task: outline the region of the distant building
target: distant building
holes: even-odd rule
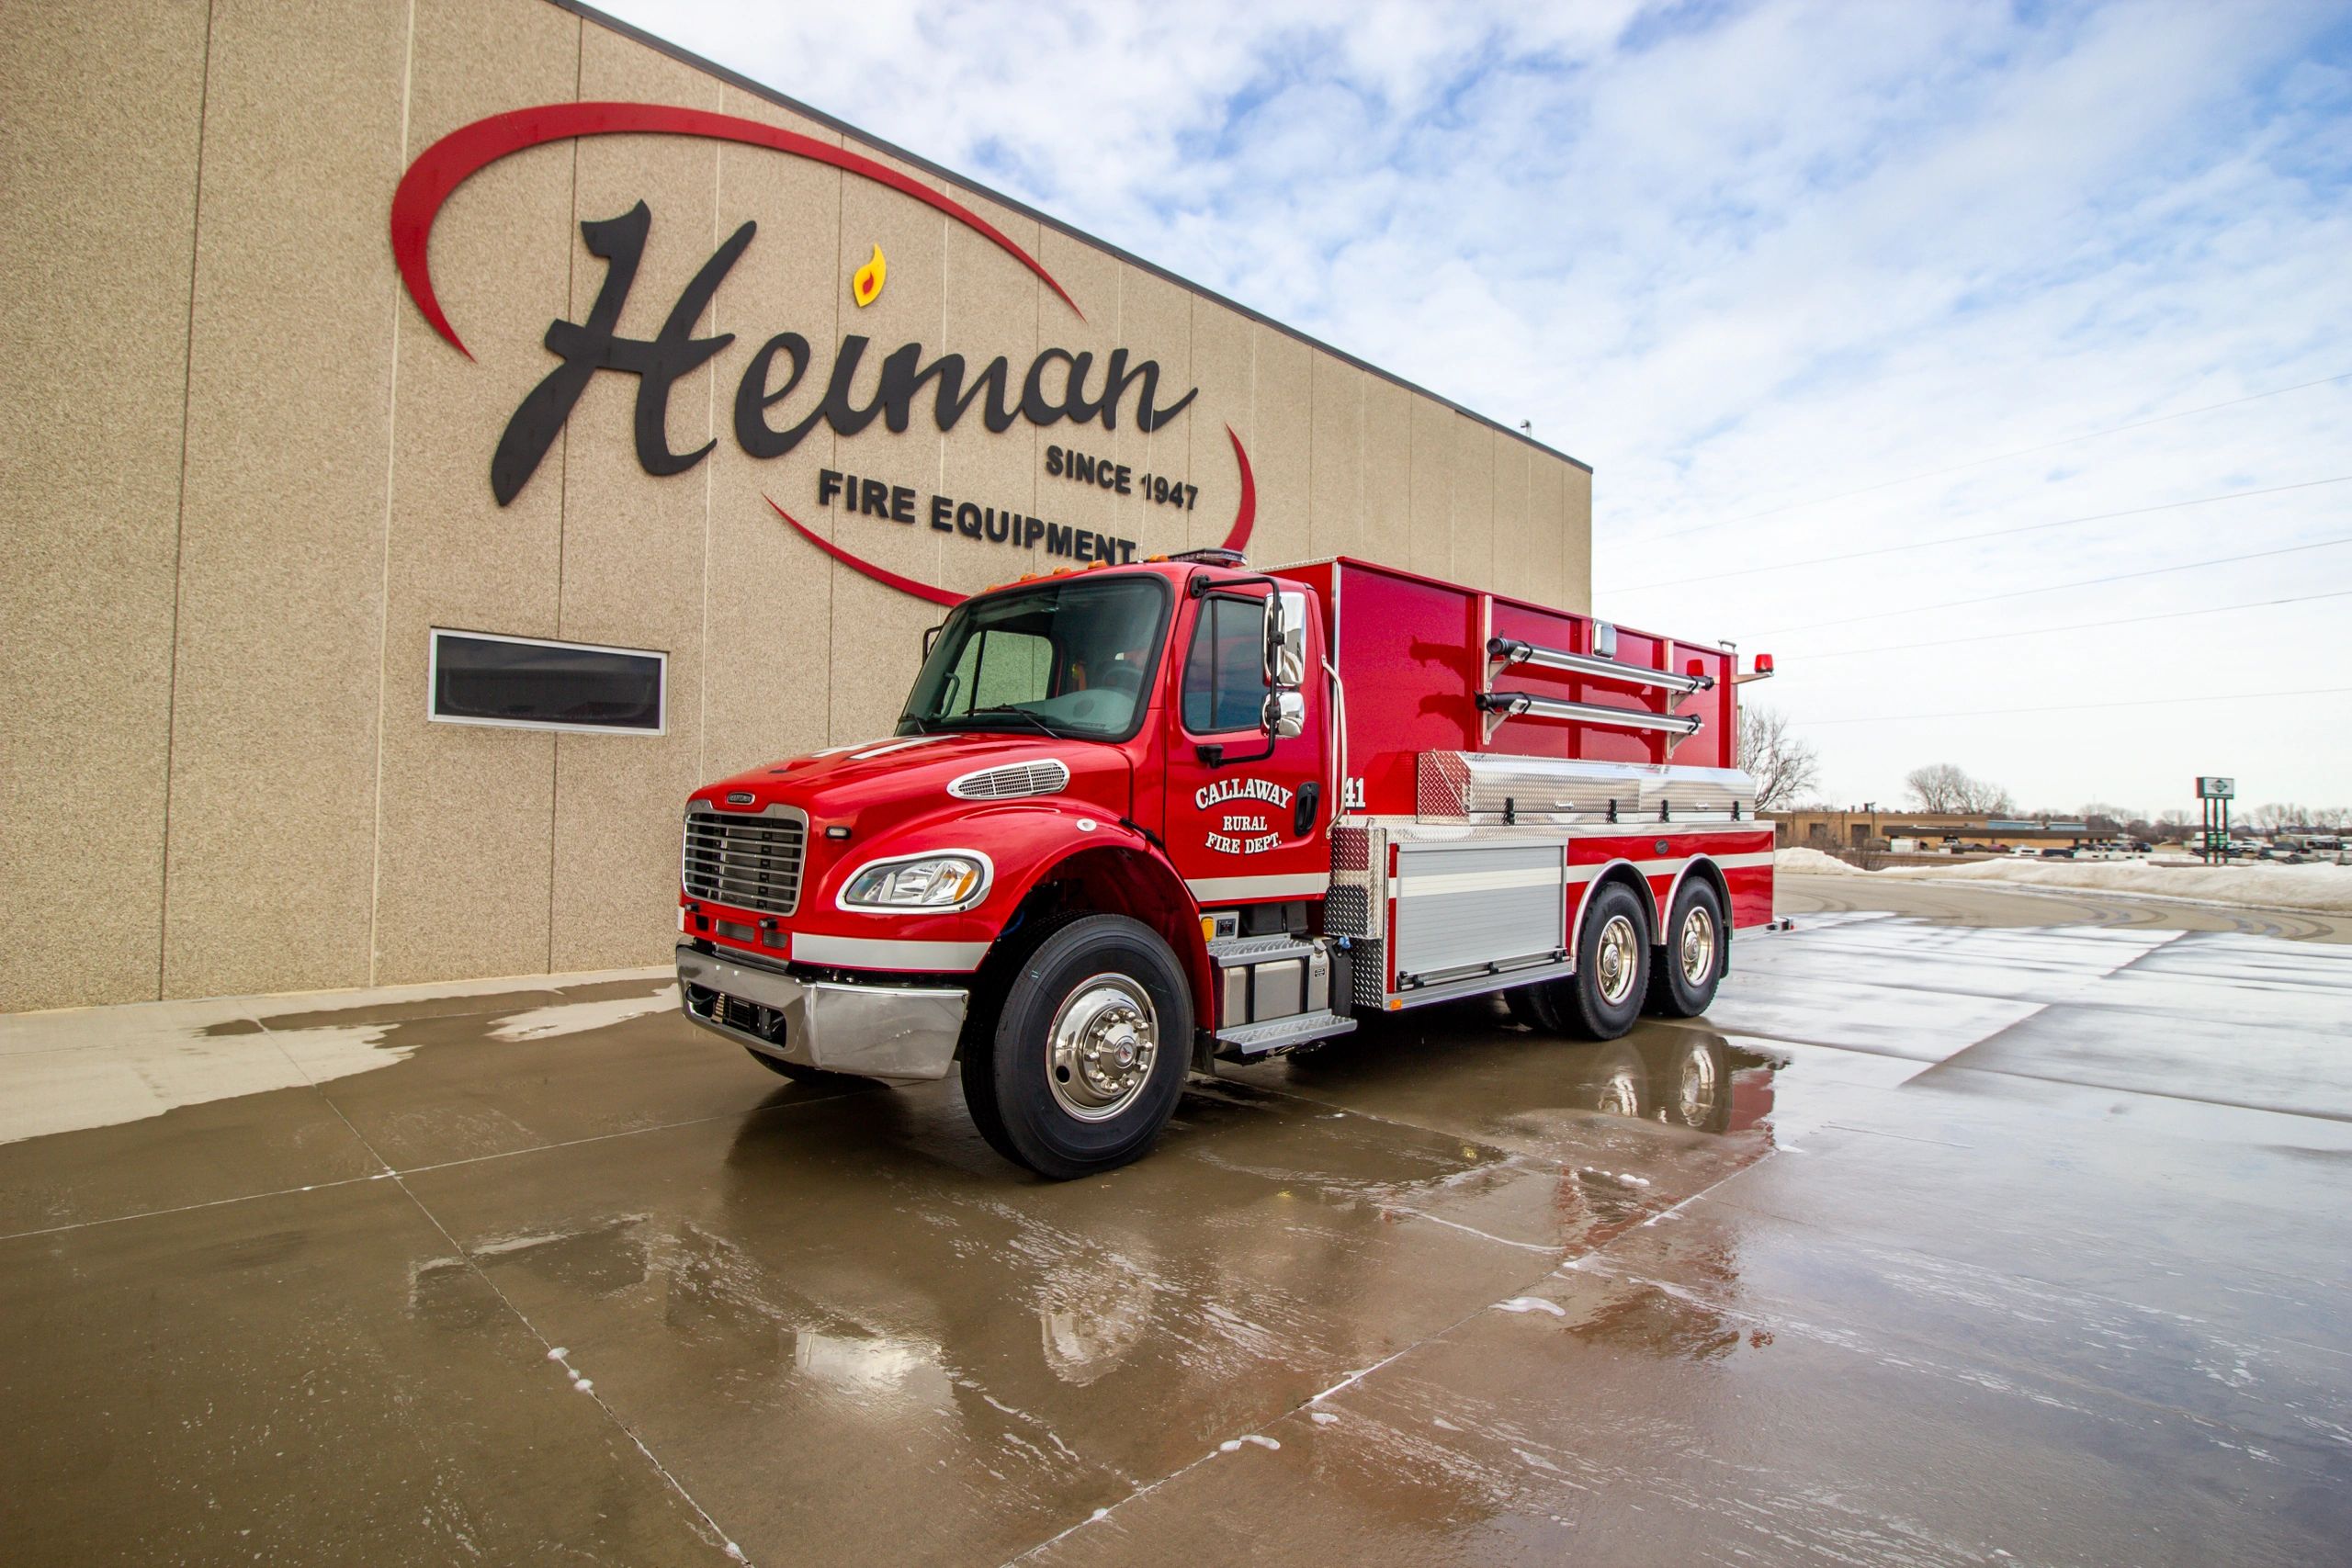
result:
[[[1896,839],[1915,840],[1927,849],[1966,850],[2072,848],[2086,840],[2109,836],[2079,820],[2041,820],[2001,818],[1976,814],[1885,809],[1804,809],[1764,814],[1775,824],[1780,846],[1805,845],[1824,849],[1859,849]]]

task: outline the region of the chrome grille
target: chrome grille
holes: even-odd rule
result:
[[[737,814],[691,810],[685,818],[681,863],[682,886],[689,897],[778,916],[790,916],[797,907],[805,848],[806,820],[799,812],[779,808],[769,814]]]
[[[1067,765],[1057,760],[1047,760],[992,768],[960,776],[950,783],[948,792],[958,798],[982,800],[1012,798],[1057,793],[1068,785],[1070,774]]]

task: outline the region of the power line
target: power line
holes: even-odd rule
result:
[[[1798,502],[1662,534],[1643,536],[1638,542],[1654,543],[1875,492],[1879,491],[1990,464],[2053,450],[2079,443],[2352,378],[2351,371],[2291,386],[2109,427],[2033,446],[2001,453],[1939,468],[1919,472],[1826,496]]]
[[[1854,624],[1869,620],[1972,605],[2046,592],[2063,591],[2327,547],[2352,543],[2352,535],[2316,542],[2063,583],[2054,583],[1956,601],[1903,607],[1839,619],[1774,629],[1756,636],[1775,637],[1784,633]]]
[[[2352,685],[2295,691],[2212,694],[2204,696],[2106,702],[1924,714],[1906,714],[1804,720],[1791,718],[1790,723],[1815,726],[1863,723],[1891,723],[1904,720],[2068,712],[2131,706],[2171,705],[2223,701],[2245,701],[2312,696],[2352,693]]]
[[[2095,629],[2260,607],[2267,607],[2352,596],[2352,589],[2326,592],[2216,606],[2210,606],[2086,623],[2020,628],[1962,637],[1879,647],[1839,649],[1801,655],[1802,663],[1822,660],[2018,637],[2084,629]]]
[[[2086,523],[2123,518],[2347,482],[2352,475],[2242,491],[2113,512],[1869,548],[1609,590],[1622,593],[1780,571],[1937,547],[1995,538]]]

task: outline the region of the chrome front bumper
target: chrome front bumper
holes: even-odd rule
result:
[[[966,989],[857,985],[802,980],[772,969],[733,961],[680,943],[675,953],[682,1009],[691,1021],[763,1055],[814,1068],[894,1081],[934,1080],[945,1076],[953,1062],[969,999]]]

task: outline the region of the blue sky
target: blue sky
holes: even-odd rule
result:
[[[2352,806],[2352,694],[2237,696],[2352,687],[2352,6],[2342,4],[948,4],[768,5],[628,0],[611,8],[629,20],[1493,416],[1595,465],[1596,610],[1617,619],[1775,652],[1782,675],[1750,694],[1782,709],[1822,750],[1826,798],[1894,801],[1910,767],[1947,760],[2006,784],[2025,806],[2183,807],[2193,773],[2234,773],[2251,798]]]

